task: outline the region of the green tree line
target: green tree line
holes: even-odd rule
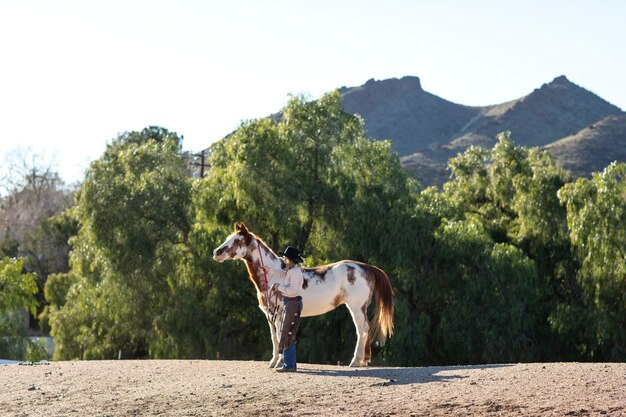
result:
[[[102,157],[91,164],[73,206],[62,215],[78,225],[70,240],[70,270],[49,276],[44,289],[46,304],[40,319],[56,340],[55,359],[80,359],[130,358],[178,358],[269,359],[271,348],[268,329],[243,265],[239,262],[215,263],[211,252],[232,230],[232,223],[242,221],[277,251],[287,245],[298,246],[307,256],[306,267],[348,258],[377,265],[389,274],[396,296],[395,335],[383,346],[374,346],[374,363],[397,366],[563,360],[606,361],[626,360],[626,165],[614,164],[589,179],[574,179],[545,152],[515,145],[508,132],[501,134],[492,150],[473,147],[449,161],[450,179],[442,189],[424,188],[405,173],[389,142],[367,138],[361,118],[343,112],[338,91],[314,101],[295,96],[283,109],[279,120],[261,119],[244,122],[236,132],[212,146],[206,178],[189,179],[181,152],[182,137],[157,126],[122,134],[111,143]],[[298,358],[304,362],[338,363],[350,360],[356,337],[349,313],[343,306],[323,316],[302,320]]]

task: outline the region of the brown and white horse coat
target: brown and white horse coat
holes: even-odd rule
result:
[[[321,315],[343,304],[349,309],[355,325],[357,334],[357,344],[350,366],[366,366],[371,358],[370,339],[382,342],[393,333],[394,294],[387,276],[382,270],[374,266],[354,261],[345,260],[313,268],[303,268],[304,279],[302,292],[303,304],[302,317]],[[274,283],[282,281],[280,275],[271,271],[285,269],[282,261],[262,240],[248,230],[243,223],[236,223],[234,232],[214,251],[214,259],[220,262],[232,259],[242,259],[246,264],[250,279],[255,286],[260,308],[266,316],[269,322],[273,346],[273,356],[269,367],[277,366],[283,362],[278,350],[278,335],[280,327],[281,314],[273,314],[275,298],[266,295]],[[373,294],[376,298],[376,307],[371,324],[367,317],[367,310]],[[267,266],[267,287],[262,265]],[[277,307],[281,309],[281,301]]]

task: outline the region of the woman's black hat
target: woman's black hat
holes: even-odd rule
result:
[[[288,246],[284,251],[279,253],[280,256],[284,256],[297,263],[302,263],[303,261],[302,257],[298,249],[290,246]]]

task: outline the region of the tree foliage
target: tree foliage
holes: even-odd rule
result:
[[[424,188],[407,176],[389,142],[367,138],[361,118],[343,112],[339,93],[334,91],[313,102],[303,97],[293,97],[277,118],[246,121],[233,134],[211,146],[207,177],[195,180],[185,177],[179,136],[158,126],[119,135],[99,160],[93,163],[77,196],[77,204],[58,225],[78,225],[71,242],[71,269],[49,277],[45,290],[48,303],[42,316],[54,335],[59,359],[123,357],[255,359],[269,358],[271,348],[266,321],[258,310],[254,287],[248,282],[244,265],[233,262],[218,264],[212,260],[212,250],[230,233],[233,222],[243,221],[277,251],[290,244],[305,252],[305,267],[347,258],[374,264],[387,271],[396,295],[395,335],[383,346],[374,346],[375,364],[420,365],[551,360],[625,360],[625,203],[624,166],[614,165],[595,177],[574,182],[546,151],[516,146],[509,133],[502,133],[493,149],[471,148],[449,161],[451,178],[442,189]],[[356,338],[348,310],[342,307],[324,316],[303,319],[298,354],[302,361],[334,363],[350,359]],[[3,242],[2,250],[11,251],[11,241]]]
[[[27,327],[22,312],[26,311],[35,314],[38,303],[36,296],[38,289],[34,275],[23,271],[23,260],[6,257],[0,260],[0,357],[19,360],[24,359],[30,344],[26,338],[27,334]]]
[[[556,195],[559,189],[570,180],[570,175],[557,165],[549,153],[514,145],[509,132],[500,135],[493,149],[472,148],[449,161],[453,177],[445,186],[443,194],[451,208],[448,216],[457,219],[466,219],[481,224],[492,243],[501,243],[520,249],[519,255],[533,261],[534,272],[537,276],[533,284],[520,294],[528,300],[528,317],[534,324],[530,326],[533,330],[525,357],[537,360],[547,360],[557,355],[569,355],[571,350],[563,340],[557,340],[546,318],[554,314],[558,301],[570,304],[576,301],[577,286],[574,279],[577,262],[571,255],[565,211]]]
[[[32,272],[38,287],[37,300],[40,306],[44,304],[43,289],[49,274],[68,271],[68,258],[69,247],[67,243],[70,236],[76,232],[75,226],[63,213],[72,203],[73,193],[60,178],[53,162],[34,152],[15,149],[9,152],[6,163],[6,173],[0,183],[0,257],[22,258],[25,271]],[[36,326],[36,322],[33,318],[31,325]]]
[[[53,300],[47,313],[53,334],[58,342],[57,352],[60,358],[84,357],[89,358],[115,357],[121,349],[128,356],[139,357],[159,354],[162,342],[158,329],[164,313],[162,307],[168,303],[175,280],[176,262],[170,262],[180,251],[189,233],[191,213],[190,200],[190,184],[184,173],[184,164],[179,155],[180,143],[175,134],[159,128],[150,128],[142,131],[122,135],[111,144],[101,159],[93,163],[77,196],[77,205],[73,212],[81,227],[72,241],[72,270],[65,276],[52,280],[45,293],[54,294],[67,287],[67,300]]]
[[[296,246],[311,256],[306,259],[312,264],[333,261],[347,257],[358,260],[374,262],[386,268],[387,254],[394,257],[398,253],[373,236],[389,236],[388,242],[396,235],[405,236],[407,226],[401,218],[414,203],[416,185],[401,168],[397,155],[391,152],[390,143],[371,140],[365,137],[362,120],[342,111],[339,93],[333,92],[311,103],[300,97],[293,98],[283,110],[279,123],[268,119],[246,122],[231,137],[213,146],[210,161],[211,169],[206,180],[199,183],[196,207],[199,220],[210,227],[223,228],[222,239],[232,223],[243,219],[277,251],[288,245]],[[305,321],[302,326],[300,354],[317,361],[329,361],[337,357],[348,361],[356,339],[348,311],[342,308],[332,313]],[[255,304],[254,290],[244,277],[245,271],[240,264],[234,275],[219,274],[211,279],[218,286],[224,281],[234,282],[233,293],[237,299],[248,299],[251,306]],[[257,326],[267,326],[254,306],[247,310]],[[270,353],[271,345],[264,342],[262,352]],[[263,341],[267,329],[263,327]]]
[[[626,164],[612,163],[603,172],[594,174],[592,179],[578,179],[575,183],[568,184],[559,191],[559,196],[567,209],[567,218],[571,240],[576,254],[582,263],[576,277],[582,291],[580,305],[560,304],[558,314],[553,319],[559,331],[576,342],[576,347],[582,358],[593,360],[623,360],[626,356]]]

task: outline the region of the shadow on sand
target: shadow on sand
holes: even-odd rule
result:
[[[489,365],[473,365],[463,366],[431,367],[409,368],[341,368],[325,370],[314,369],[298,366],[298,373],[320,376],[337,377],[352,377],[356,378],[363,377],[380,379],[382,381],[373,385],[383,386],[440,382],[447,382],[468,377],[465,375],[458,375],[450,374],[450,371],[476,370],[514,366],[511,364],[491,364]],[[439,374],[446,371],[446,374]]]

